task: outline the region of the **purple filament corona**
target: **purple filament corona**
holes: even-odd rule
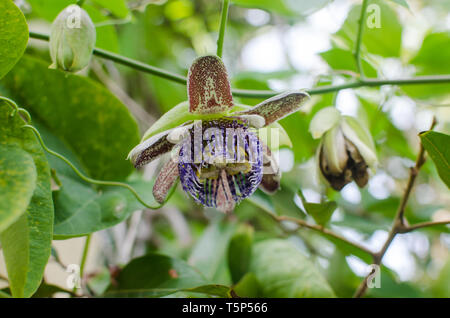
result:
[[[256,190],[262,179],[262,159],[263,153],[261,143],[256,135],[248,129],[247,125],[235,120],[221,119],[203,122],[198,126],[194,126],[183,140],[179,152],[178,166],[181,183],[185,192],[189,193],[195,201],[209,207],[218,207],[218,189],[225,189],[225,199],[237,203],[249,196]]]

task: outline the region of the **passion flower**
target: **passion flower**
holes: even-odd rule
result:
[[[51,29],[49,45],[51,58],[53,63],[49,68],[58,68],[66,71],[75,72],[84,68],[89,64],[96,41],[96,30],[92,21],[87,12],[77,5],[70,5],[61,11],[52,24]]]
[[[314,139],[322,138],[316,155],[317,163],[320,173],[324,178],[335,190],[339,191],[347,184],[354,180],[359,187],[363,187],[367,184],[369,177],[369,170],[374,171],[377,162],[377,158],[373,140],[370,134],[355,118],[348,116],[342,116],[335,107],[328,107],[319,111],[310,122],[310,131]]]
[[[230,84],[225,66],[218,56],[203,56],[194,61],[189,71],[187,90],[189,100],[174,107],[150,127],[139,144],[128,155],[135,167],[140,167],[152,161],[165,153],[171,152],[172,156],[164,165],[156,179],[153,189],[153,194],[156,200],[161,203],[165,201],[170,190],[179,178],[185,192],[189,194],[196,202],[208,207],[214,207],[224,212],[231,212],[237,203],[249,196],[259,187],[267,193],[274,193],[280,186],[280,170],[267,142],[260,133],[263,127],[281,130],[281,145],[290,143],[289,139],[280,125],[275,122],[297,110],[310,97],[302,91],[285,93],[271,98],[253,107],[234,104]]]

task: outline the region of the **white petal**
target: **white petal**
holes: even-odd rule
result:
[[[312,135],[314,139],[318,139],[327,131],[334,127],[340,120],[341,116],[339,111],[334,107],[327,107],[318,111],[311,121],[310,123],[309,130]]]
[[[347,164],[348,158],[345,142],[344,136],[339,126],[336,126],[331,130],[326,133],[323,140],[324,142],[323,155],[328,163],[328,167],[331,173],[336,175],[342,173]]]

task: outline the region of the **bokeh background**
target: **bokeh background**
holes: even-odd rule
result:
[[[100,290],[114,268],[152,250],[183,259],[207,272],[217,283],[231,284],[230,275],[226,267],[226,248],[231,236],[226,224],[235,222],[253,227],[256,240],[275,237],[291,241],[326,277],[338,297],[350,297],[368,270],[366,262],[345,250],[338,242],[330,242],[321,235],[288,222],[279,224],[270,217],[269,213],[299,217],[314,222],[304,211],[302,202],[296,192],[300,188],[308,202],[336,201],[338,205],[329,225],[335,231],[374,250],[379,249],[385,240],[418,150],[418,132],[428,129],[434,115],[438,120],[437,131],[450,133],[450,88],[448,84],[350,89],[314,96],[302,110],[280,121],[292,138],[293,147],[279,150],[280,166],[283,172],[282,189],[272,198],[256,192],[255,197],[240,204],[231,218],[224,217],[220,212],[195,205],[179,188],[165,207],[158,210],[139,209],[124,222],[94,234],[86,271],[92,290]],[[231,4],[224,46],[224,59],[234,88],[272,90],[280,91],[343,83],[356,77],[356,66],[352,55],[361,1],[345,0],[323,0],[315,1],[275,0],[247,1],[236,0]],[[184,75],[193,59],[200,55],[215,53],[220,17],[221,0],[129,0],[126,12],[112,12],[104,9],[95,1],[86,1],[86,9],[97,24],[98,47]],[[366,30],[363,41],[364,70],[368,77],[393,78],[450,73],[450,2],[446,0],[407,0],[408,8],[396,1],[370,1],[381,8],[381,28]],[[344,114],[356,117],[371,130],[381,163],[366,188],[360,189],[352,182],[339,193],[327,188],[318,182],[314,157],[318,143],[308,132],[309,121],[319,109],[334,105]],[[450,297],[450,234],[448,227],[442,226],[397,236],[383,259],[382,288],[369,290],[368,295],[374,297]],[[142,133],[162,114],[187,98],[185,86],[95,57],[85,74],[105,86],[128,107],[137,120]],[[433,164],[429,159],[420,174],[406,212],[409,222],[449,219],[450,215],[450,195],[447,187],[439,178]],[[54,255],[45,273],[46,282],[65,287],[67,276],[65,265],[79,263],[85,237],[54,242]],[[16,2],[26,14],[31,30],[48,33],[51,21],[62,8],[73,1],[20,1]],[[49,61],[47,42],[32,40],[27,52]],[[141,171],[144,177],[150,179],[161,165],[158,160]],[[254,106],[262,100],[237,97],[239,102]],[[4,265],[0,259],[0,274],[5,276]]]

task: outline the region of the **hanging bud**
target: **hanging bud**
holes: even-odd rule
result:
[[[336,108],[332,107],[328,107],[319,111],[311,121],[309,129],[314,139],[322,138],[317,154],[317,161],[320,173],[333,188],[339,191],[347,184],[354,180],[359,187],[363,187],[367,184],[369,177],[369,168],[374,168],[377,162],[374,144],[370,134],[355,118],[347,116],[342,116]]]
[[[53,64],[49,68],[58,68],[66,71],[75,72],[84,68],[89,64],[95,44],[96,38],[96,31],[93,23],[87,12],[77,5],[70,5],[60,12],[54,21],[51,27],[50,40],[50,53]]]

